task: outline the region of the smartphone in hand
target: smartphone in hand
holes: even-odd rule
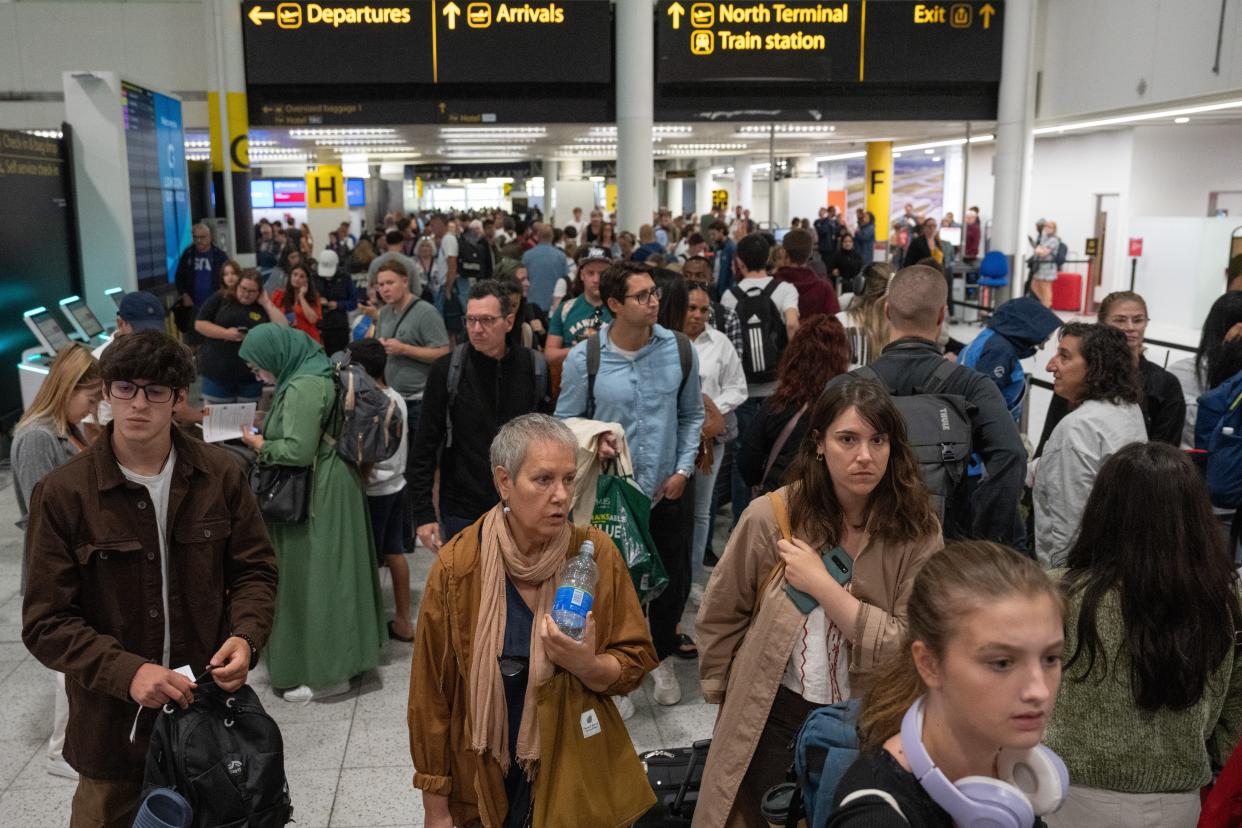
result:
[[[829,572],[840,585],[845,586],[852,577],[852,558],[843,548],[838,546],[821,554],[822,561]],[[808,614],[818,606],[818,601],[812,596],[795,588],[791,585],[786,584],[785,591],[802,614]]]

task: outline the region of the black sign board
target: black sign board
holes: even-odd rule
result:
[[[861,2],[774,2],[767,0],[752,2],[691,2],[687,0],[662,0],[657,9],[657,82],[681,82],[689,80],[820,81],[856,79],[859,71]]]
[[[780,0],[710,1],[661,0],[657,8],[657,84],[670,84],[716,80],[816,84],[966,82],[999,82],[1003,25],[1003,1],[972,0],[965,2],[912,2],[908,0],[842,0],[830,1]]]
[[[432,82],[434,70],[432,51],[432,3],[428,0],[383,0],[374,5],[349,2],[277,2],[273,0],[247,0],[242,7],[246,72],[248,85],[321,84],[367,84],[382,78],[394,82]]]
[[[537,83],[611,83],[613,35],[609,0],[532,0],[523,3],[504,0],[378,0],[374,3],[247,0],[242,7],[248,86],[303,85]]]
[[[504,0],[452,0],[437,4],[437,83],[495,83],[500,81],[548,84],[571,83],[609,84],[612,79],[612,34],[611,7],[608,0],[556,0],[552,2],[510,2]]]

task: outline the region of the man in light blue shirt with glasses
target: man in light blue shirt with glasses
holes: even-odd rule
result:
[[[588,375],[588,355],[593,337],[577,344],[566,359],[556,414],[560,418],[583,417],[623,425],[639,486],[652,500],[651,533],[669,576],[669,586],[650,606],[649,616],[652,638],[662,663],[652,674],[656,684],[655,699],[669,706],[680,701],[680,689],[669,656],[696,658],[693,642],[676,630],[686,603],[691,580],[690,553],[693,529],[693,493],[690,487],[704,416],[696,353],[686,336],[656,324],[660,295],[647,268],[631,262],[618,262],[605,270],[600,279],[600,295],[615,319],[598,332],[599,363],[593,386]],[[600,456],[612,456],[616,449],[605,444]]]

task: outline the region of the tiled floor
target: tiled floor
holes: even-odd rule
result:
[[[262,666],[250,677],[266,708],[280,725],[285,739],[287,772],[298,828],[419,826],[423,824],[420,796],[414,789],[405,715],[412,646],[390,641],[385,647],[382,667],[364,677],[347,696],[304,706],[290,705],[273,694]],[[28,654],[20,639],[21,598],[19,588],[22,539],[14,524],[18,512],[7,469],[0,474],[0,828],[62,828],[67,825],[74,784],[45,773],[45,746],[52,719],[53,675]],[[632,696],[638,712],[627,724],[637,750],[684,745],[711,734],[716,707],[703,703],[694,661],[677,662],[684,697],[681,704],[667,709],[654,704],[650,696],[651,680]],[[431,555],[421,552],[412,558],[416,602],[431,564]],[[694,606],[690,606],[684,630],[692,632]],[[392,592],[384,573],[385,598],[391,608]],[[719,520],[722,538],[727,519]]]

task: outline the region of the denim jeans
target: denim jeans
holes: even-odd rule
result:
[[[695,495],[693,541],[691,547],[691,560],[692,572],[696,574],[703,568],[703,556],[708,540],[712,533],[715,515],[711,510],[714,500],[715,483],[722,464],[725,447],[723,440],[714,445],[714,458],[711,471],[707,473],[697,469],[695,479]]]

